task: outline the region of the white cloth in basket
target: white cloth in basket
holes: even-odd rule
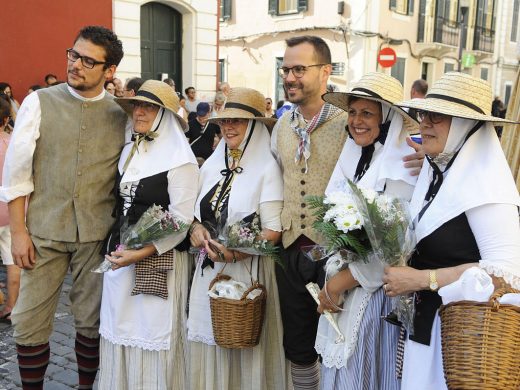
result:
[[[494,290],[494,286],[491,278],[486,271],[478,267],[472,267],[464,271],[460,278],[454,282],[439,289],[438,293],[442,298],[443,305],[453,302],[461,301],[465,300],[479,302],[487,302],[491,296]]]

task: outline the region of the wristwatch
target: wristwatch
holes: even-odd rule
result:
[[[429,273],[429,278],[430,282],[429,283],[429,287],[431,291],[437,291],[439,287],[437,280],[437,271],[435,270],[430,270]]]

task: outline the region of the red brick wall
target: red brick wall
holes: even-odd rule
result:
[[[81,28],[86,25],[101,25],[112,28],[112,0],[91,0],[87,1],[65,0],[53,0],[49,1],[35,0],[3,0],[0,6],[0,12],[2,19],[0,26],[0,81],[8,82],[12,87],[15,97],[20,103],[26,95],[29,86],[36,84],[44,86],[44,76],[49,73],[57,74],[59,80],[65,80],[66,66],[66,49],[72,47],[74,39]]]

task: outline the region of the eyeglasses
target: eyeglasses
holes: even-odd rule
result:
[[[130,104],[132,105],[134,109],[139,108],[140,108],[146,111],[154,111],[152,110],[157,109],[160,107],[155,104],[150,103],[141,101],[132,101]]]
[[[423,122],[425,118],[428,118],[431,123],[434,124],[438,124],[445,120],[445,119],[449,117],[449,116],[444,114],[433,112],[421,110],[417,110],[417,118],[419,122]]]
[[[312,65],[305,66],[301,65],[297,65],[292,67],[282,67],[278,69],[280,77],[284,79],[286,79],[289,75],[289,73],[291,70],[295,78],[299,78],[303,77],[308,68],[312,67],[329,65],[327,64],[314,64]]]
[[[245,122],[245,120],[243,119],[220,119],[222,120],[218,120],[217,123],[220,126],[235,126],[241,123]]]
[[[68,60],[72,62],[76,62],[79,59],[81,59],[81,62],[84,67],[90,69],[94,68],[94,66],[101,64],[106,64],[106,61],[97,61],[87,56],[82,56],[72,48],[68,48],[66,52],[67,52],[67,56]]]

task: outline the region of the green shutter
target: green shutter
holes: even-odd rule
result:
[[[298,0],[298,12],[304,12],[308,10],[308,0]]]
[[[397,5],[397,1],[395,0],[390,0],[389,3],[389,9],[391,10],[395,10]]]
[[[223,7],[222,8],[222,13],[221,17],[223,21],[228,20],[231,18],[232,9],[232,5],[231,0],[221,0],[222,2]]]
[[[268,13],[272,15],[277,15],[278,13],[278,0],[269,0],[269,8]]]

